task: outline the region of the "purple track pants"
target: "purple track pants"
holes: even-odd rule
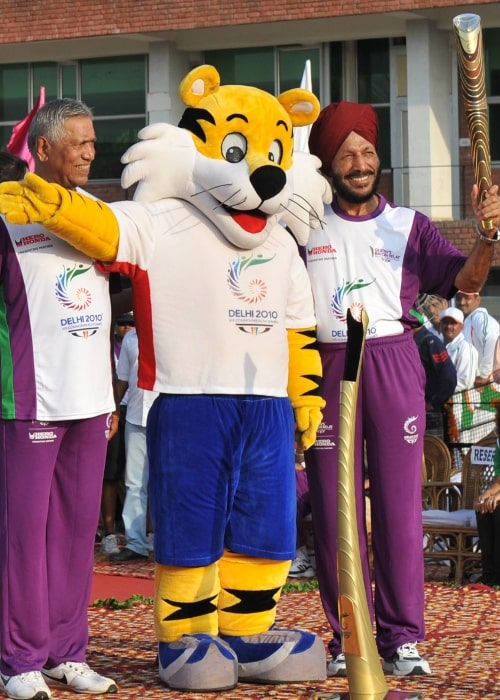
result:
[[[64,661],[85,661],[88,638],[87,612],[92,580],[94,545],[99,512],[107,441],[106,436],[107,414],[82,420],[42,423],[35,421],[0,421],[0,672],[10,676],[40,669],[45,663],[54,666]]]

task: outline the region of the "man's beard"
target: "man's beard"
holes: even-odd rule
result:
[[[376,171],[372,170],[366,171],[355,171],[349,175],[357,177],[366,174],[370,175],[375,174],[375,178],[372,188],[365,194],[358,194],[350,188],[343,177],[338,175],[332,168],[331,177],[333,189],[341,199],[351,204],[362,204],[370,200],[377,190],[380,182],[381,174],[381,168],[380,164]]]

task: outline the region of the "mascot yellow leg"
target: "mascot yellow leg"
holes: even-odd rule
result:
[[[219,563],[221,589],[218,600],[220,637],[235,651],[238,661],[238,680],[261,683],[284,683],[325,680],[326,676],[326,656],[323,641],[314,634],[298,630],[275,629],[276,606],[288,574],[290,562],[255,558],[226,551]]]
[[[214,691],[234,688],[237,682],[237,656],[226,643],[217,637],[218,627],[217,606],[220,586],[217,563],[204,567],[176,567],[157,564],[155,580],[155,604],[154,611],[156,635],[159,641],[159,674],[162,681],[171,689],[191,691]]]

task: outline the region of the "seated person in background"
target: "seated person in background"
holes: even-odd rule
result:
[[[465,339],[463,332],[464,320],[463,312],[453,306],[443,310],[440,315],[441,323],[441,330],[446,349],[455,366],[457,373],[457,379],[456,392],[472,388],[474,384],[477,374],[478,360],[478,353],[475,347]]]
[[[490,487],[479,496],[475,505],[477,525],[479,537],[479,545],[481,552],[481,563],[482,571],[481,582],[489,586],[500,586],[500,440],[497,438],[494,456],[495,479]],[[500,420],[500,407],[497,406],[496,422],[498,432]]]

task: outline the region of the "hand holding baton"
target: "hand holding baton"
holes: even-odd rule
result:
[[[469,133],[475,177],[479,190],[480,202],[484,199],[491,184],[491,160],[489,136],[488,106],[486,98],[485,77],[481,23],[480,16],[473,14],[460,14],[453,19],[460,80],[461,84]],[[494,221],[490,219],[482,221],[482,225],[485,230],[492,230],[496,228]]]

